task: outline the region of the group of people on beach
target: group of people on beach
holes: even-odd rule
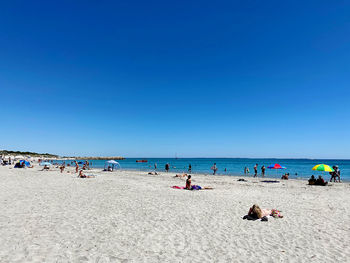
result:
[[[330,181],[331,183],[333,179],[335,183],[338,178],[338,182],[340,182],[340,170],[338,166],[339,165],[336,165],[332,167],[334,171],[329,173],[331,176]]]
[[[258,164],[255,164],[253,168],[254,170],[254,177],[257,177],[258,175]],[[264,177],[265,175],[266,167],[263,165],[261,168],[261,176]],[[245,166],[247,167],[244,167],[244,174],[247,175],[250,173],[249,167]]]
[[[323,179],[321,175],[316,179],[314,175],[312,175],[308,181],[309,185],[316,185],[325,186],[329,183],[327,182]]]
[[[335,183],[338,180],[340,183],[340,171],[337,165],[335,165],[334,167],[333,165],[334,172],[330,172],[331,177],[330,181],[330,183],[333,179]],[[254,169],[254,173],[253,177],[257,177],[258,175],[259,165],[256,163],[253,168]],[[218,168],[215,162],[211,168],[210,169],[214,172],[211,174],[216,175]],[[262,177],[265,177],[266,168],[263,164],[260,168]],[[290,173],[286,173],[281,176],[282,181],[283,180],[288,180],[290,175]],[[245,166],[244,169],[244,175],[246,175],[250,174],[250,170],[249,167]],[[169,163],[165,163],[165,171],[168,172],[170,171],[170,167],[171,167]],[[192,166],[190,163],[188,166],[188,173],[192,173]],[[154,169],[157,170],[157,163],[154,164]],[[224,168],[224,171],[227,172],[227,168]],[[297,175],[297,173],[294,174]]]

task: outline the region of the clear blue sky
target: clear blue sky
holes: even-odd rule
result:
[[[17,1],[2,1],[0,11],[0,102],[1,108],[0,149],[25,150],[72,155],[121,155],[129,157],[172,157],[177,153],[179,157],[281,157],[350,158],[350,13],[350,3],[346,1],[103,1]]]

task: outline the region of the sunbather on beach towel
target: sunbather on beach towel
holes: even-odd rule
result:
[[[214,189],[210,187],[204,187],[202,188],[201,186],[197,185],[192,185],[191,182],[191,175],[188,175],[188,178],[187,178],[185,187],[174,186],[171,188],[178,189],[195,190]]]
[[[268,216],[271,216],[277,218],[283,218],[283,216],[281,215],[279,210],[275,209],[261,209],[258,205],[254,204],[249,210],[248,213],[249,214],[245,216],[244,219],[253,220],[265,218]]]
[[[186,189],[185,187],[181,186],[173,186],[170,188],[178,189],[193,190],[212,190],[215,188],[209,187],[202,187],[198,185],[193,185],[192,184],[191,189]]]

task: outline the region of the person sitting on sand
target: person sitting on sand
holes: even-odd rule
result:
[[[318,185],[325,186],[329,183],[327,182],[325,182],[323,178],[321,177],[323,176],[319,176],[315,183],[315,185]]]
[[[185,189],[190,190],[191,190],[191,175],[188,175],[188,177],[186,181],[186,184]]]
[[[43,167],[42,171],[51,169],[48,167],[50,166],[44,165],[44,169]]]
[[[83,174],[83,170],[80,170],[78,177],[81,178],[92,178],[95,176],[90,176]]]
[[[308,179],[309,185],[315,185],[316,181],[316,179],[314,175],[313,174],[309,180]]]
[[[258,205],[254,204],[249,210],[247,216],[251,218],[252,219],[260,219],[264,217],[271,216],[275,217],[276,218],[283,218],[283,217],[278,210],[274,209],[261,209]]]
[[[286,180],[290,179],[289,178],[289,173],[285,173],[287,174],[282,175],[281,179]]]

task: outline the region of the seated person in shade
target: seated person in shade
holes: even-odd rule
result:
[[[309,185],[315,185],[316,181],[316,179],[314,175],[313,174],[309,180],[308,179]]]
[[[289,173],[285,173],[287,174],[282,175],[281,179],[286,180],[290,179],[289,178]]]
[[[316,181],[315,185],[319,185],[324,186],[328,184],[328,182],[325,182],[323,178],[321,177],[323,176],[319,176],[317,180]]]

